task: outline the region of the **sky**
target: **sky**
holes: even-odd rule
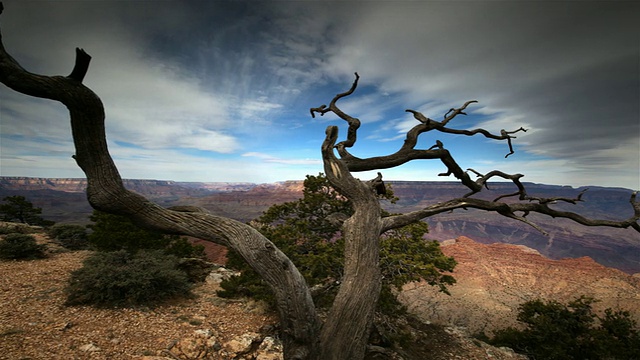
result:
[[[357,71],[361,78],[357,92],[337,102],[339,107],[362,122],[352,154],[361,157],[388,155],[400,148],[407,130],[419,123],[405,109],[416,110],[435,120],[469,100],[478,100],[448,126],[459,129],[483,128],[493,133],[525,127],[530,130],[513,140],[515,154],[505,159],[509,149],[505,141],[429,132],[421,135],[417,148],[427,149],[440,139],[462,168],[472,168],[484,174],[492,170],[525,174],[523,181],[570,186],[597,185],[640,189],[640,1],[120,1],[19,1],[6,1],[0,24],[6,50],[28,71],[45,75],[69,75],[74,64],[75,46],[85,49],[93,58],[84,84],[94,90],[105,104],[107,135],[110,151],[124,178],[206,182],[271,182],[303,179],[323,171],[320,150],[327,126],[338,125],[342,140],[348,126],[333,114],[311,118],[309,108],[329,103],[335,94],[348,90]],[[74,152],[67,110],[61,103],[28,97],[0,85],[0,176],[59,177],[84,177],[71,157]],[[446,168],[437,160],[421,160],[382,172],[385,180],[456,181],[454,177],[438,177]],[[363,180],[376,177],[369,172],[354,174]]]

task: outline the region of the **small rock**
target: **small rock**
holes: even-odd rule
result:
[[[84,352],[96,352],[101,350],[99,347],[92,343],[88,343],[90,344],[86,344],[79,347],[79,351],[80,350]]]
[[[216,351],[220,348],[220,347],[215,336],[215,332],[209,329],[202,330],[196,330],[192,336],[180,340],[173,345],[169,350],[180,358],[191,359],[204,359],[208,358]]]
[[[69,329],[75,325],[71,322],[68,322],[64,324],[65,325],[60,328],[61,331],[65,331]]]
[[[207,338],[212,336],[214,335],[212,330],[210,329],[200,329],[194,331],[194,334],[198,336],[207,337]]]
[[[223,267],[219,267],[218,269],[211,271],[205,280],[207,283],[218,284],[224,280],[225,280],[231,277],[239,275],[239,272],[227,269]]]

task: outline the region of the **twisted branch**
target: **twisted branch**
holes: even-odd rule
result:
[[[347,122],[349,126],[348,128],[347,139],[335,145],[336,148],[341,157],[349,157],[351,156],[346,149],[348,147],[352,147],[355,143],[357,139],[357,131],[361,124],[360,120],[349,115],[343,112],[336,104],[339,99],[351,95],[357,87],[359,78],[357,71],[355,74],[355,79],[350,89],[343,93],[340,93],[335,96],[330,103],[329,107],[323,104],[319,107],[310,109],[311,116],[314,118],[316,112],[323,116],[328,112],[332,112]]]
[[[390,155],[366,158],[355,157],[345,149],[354,145],[357,139],[357,131],[361,124],[359,119],[350,116],[337,107],[336,102],[340,99],[353,94],[358,84],[359,76],[356,72],[354,82],[348,91],[336,95],[332,100],[329,106],[325,105],[310,109],[311,116],[315,117],[316,112],[322,116],[331,111],[349,124],[347,139],[335,145],[341,161],[346,165],[349,171],[357,172],[382,169],[395,167],[413,160],[424,159],[440,159],[447,168],[446,172],[439,174],[439,176],[446,176],[453,175],[472,191],[471,194],[480,191],[482,186],[471,180],[454,159],[441,141],[437,139],[436,144],[425,150],[416,148],[419,136],[423,133],[434,130],[446,133],[470,136],[481,134],[488,138],[499,140],[507,140],[510,151],[505,157],[514,153],[511,139],[516,137],[511,134],[527,130],[522,127],[513,131],[501,130],[500,135],[493,134],[483,129],[467,130],[452,129],[444,126],[459,115],[468,115],[465,111],[469,105],[477,103],[477,100],[469,100],[460,107],[449,109],[441,121],[434,120],[417,111],[409,109],[405,111],[412,113],[420,123],[408,131],[403,144],[398,151]]]
[[[624,220],[619,221],[600,219],[591,219],[573,212],[557,210],[550,207],[554,202],[549,199],[541,198],[541,202],[534,201],[533,197],[530,202],[509,204],[502,202],[464,197],[434,204],[423,209],[404,214],[387,217],[383,218],[383,231],[401,227],[431,216],[457,209],[465,209],[472,208],[499,213],[499,214],[525,223],[546,234],[540,227],[530,222],[525,218],[528,214],[534,212],[556,218],[565,218],[586,226],[604,226],[618,228],[632,228],[640,233],[640,203],[637,199],[637,192],[633,192],[630,197],[630,202],[634,211],[632,216]],[[575,199],[556,198],[560,200],[579,201],[582,193]],[[523,213],[518,215],[515,213]]]
[[[282,323],[286,358],[305,358],[316,341],[320,328],[320,323],[306,281],[289,258],[270,241],[250,226],[234,220],[191,209],[165,209],[142,196],[126,189],[107,148],[104,123],[105,115],[103,105],[99,97],[82,83],[92,58],[81,49],[76,49],[76,62],[70,76],[43,76],[30,73],[21,67],[6,51],[2,44],[0,35],[0,82],[19,93],[58,101],[64,104],[69,110],[74,143],[76,151],[74,158],[87,177],[87,198],[93,208],[111,213],[125,215],[141,225],[165,233],[187,235],[229,246],[240,254],[261,276],[274,292]],[[0,13],[4,10],[0,2]]]

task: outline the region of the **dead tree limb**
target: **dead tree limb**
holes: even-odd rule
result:
[[[528,214],[533,212],[549,216],[553,218],[565,218],[586,226],[602,226],[618,228],[632,228],[640,233],[640,203],[637,199],[637,192],[633,192],[629,199],[634,212],[632,216],[626,219],[617,221],[615,220],[591,219],[573,212],[557,210],[550,207],[553,203],[552,199],[539,198],[539,203],[535,198],[531,198],[529,202],[517,203],[508,203],[472,198],[458,198],[434,204],[423,209],[398,215],[383,218],[383,231],[401,227],[431,216],[458,209],[464,209],[473,208],[497,213],[526,223],[533,226],[534,225],[525,219]],[[571,202],[580,200],[581,194],[575,199],[563,198],[555,198],[558,200]],[[544,233],[538,226],[534,227]]]
[[[506,156],[514,153],[511,141],[514,133],[527,130],[522,127],[513,131],[502,130],[500,135],[493,134],[484,129],[462,130],[446,127],[447,124],[459,115],[466,115],[465,109],[470,105],[478,102],[474,100],[467,101],[461,107],[450,109],[443,117],[441,121],[434,120],[415,110],[408,110],[420,123],[408,131],[403,144],[397,152],[389,155],[366,158],[356,157],[346,150],[347,147],[353,147],[357,139],[357,131],[360,126],[360,120],[347,114],[336,105],[337,101],[354,93],[358,84],[359,76],[356,72],[356,77],[351,87],[348,91],[338,94],[332,99],[329,106],[323,105],[309,110],[314,118],[316,112],[322,116],[329,112],[332,112],[348,123],[347,140],[340,142],[335,145],[341,161],[345,163],[350,171],[356,172],[392,168],[413,160],[426,159],[440,159],[448,170],[438,175],[445,176],[453,175],[458,179],[474,193],[481,190],[477,183],[471,180],[454,159],[441,141],[437,140],[436,144],[428,149],[416,149],[419,136],[423,133],[434,130],[440,132],[470,136],[481,134],[488,138],[499,140],[507,140],[510,152]]]
[[[512,131],[501,130],[499,136],[484,129],[465,130],[451,128],[446,126],[459,115],[466,115],[467,106],[478,102],[470,99],[460,107],[450,109],[440,121],[434,120],[415,110],[407,110],[420,123],[408,131],[402,147],[395,153],[379,157],[361,158],[354,156],[341,147],[336,145],[340,159],[334,158],[330,169],[340,169],[341,173],[384,169],[398,166],[413,160],[426,159],[439,159],[448,170],[438,176],[453,175],[471,190],[461,198],[439,203],[418,211],[384,218],[382,232],[404,226],[436,214],[457,209],[475,208],[498,213],[502,215],[525,223],[546,234],[541,227],[529,221],[526,217],[529,213],[534,212],[557,218],[566,218],[587,226],[604,226],[622,228],[630,227],[640,232],[640,205],[636,200],[636,192],[631,197],[631,204],[634,210],[634,215],[628,219],[619,221],[590,219],[575,213],[556,210],[548,206],[557,202],[576,203],[582,200],[583,191],[574,198],[559,197],[545,198],[530,196],[521,182],[522,174],[508,174],[498,170],[493,170],[486,174],[482,174],[471,168],[464,172],[441,141],[437,140],[435,145],[423,150],[415,148],[421,134],[433,130],[445,133],[469,136],[481,134],[488,138],[498,140],[506,140],[510,151],[505,157],[514,153],[511,141],[515,133],[528,131],[522,127]],[[334,97],[329,107],[325,105],[311,109],[312,116],[316,111],[322,115],[332,111],[349,124],[348,144],[350,148],[355,144],[357,127],[352,126],[354,118],[337,108],[336,104],[338,100],[354,93],[359,77],[356,73],[356,79],[349,90]],[[513,182],[518,189],[515,193],[501,195],[492,201],[469,198],[488,186],[487,182],[496,176]],[[338,132],[337,127],[329,127],[327,138],[335,143]],[[498,200],[515,196],[524,203],[505,203]],[[475,174],[479,179],[473,181],[467,172]],[[326,139],[322,151],[330,150]],[[329,156],[328,152],[324,155]]]
[[[241,222],[203,212],[177,211],[166,209],[125,188],[118,171],[107,149],[104,123],[105,115],[103,105],[99,97],[82,83],[92,57],[80,49],[76,49],[76,62],[70,76],[43,76],[30,73],[24,69],[5,51],[0,33],[0,82],[17,92],[36,97],[59,101],[69,109],[75,151],[74,159],[87,176],[87,198],[92,207],[110,213],[125,215],[143,226],[166,233],[187,235],[225,245],[238,252],[264,279],[274,292],[280,316],[286,359],[307,359],[317,341],[321,325],[305,280],[292,262],[275,245],[256,230]]]

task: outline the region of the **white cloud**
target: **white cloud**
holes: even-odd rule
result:
[[[108,138],[115,141],[131,143],[150,148],[184,147],[226,153],[237,150],[239,145],[234,137],[226,131],[230,128],[229,102],[224,98],[203,88],[202,80],[172,62],[154,57],[141,37],[126,31],[127,27],[119,26],[117,21],[111,24],[102,23],[98,21],[80,32],[68,27],[61,27],[54,32],[39,33],[40,25],[34,25],[36,29],[15,25],[24,37],[24,31],[31,32],[30,41],[15,44],[8,35],[15,54],[38,54],[40,61],[32,60],[35,69],[42,68],[45,74],[62,67],[61,62],[68,69],[73,65],[73,47],[68,44],[72,42],[83,46],[93,57],[91,66],[84,82],[100,96],[105,106]],[[50,110],[53,105],[38,105],[37,110],[14,109],[20,102],[8,103],[3,102],[3,111],[20,111],[20,116],[30,121],[21,121],[37,128],[46,128],[49,136],[56,131],[51,125],[51,119],[61,115]],[[18,121],[3,121],[4,134],[12,133],[22,126]],[[12,34],[12,25],[3,31]]]
[[[255,152],[249,152],[241,155],[244,157],[252,157],[260,159],[266,163],[273,163],[291,165],[321,165],[322,161],[319,159],[286,159],[273,156],[268,154]]]

